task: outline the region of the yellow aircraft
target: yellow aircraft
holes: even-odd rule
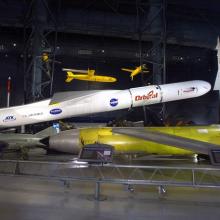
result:
[[[73,153],[77,154],[83,146],[96,143],[111,145],[114,149],[115,153],[126,154],[134,153],[160,155],[191,155],[198,154],[207,156],[211,156],[213,162],[214,161],[212,153],[216,153],[220,160],[220,125],[213,125],[209,126],[196,126],[174,127],[114,127],[92,128],[85,128],[73,129],[61,132],[59,134],[50,137],[50,144],[49,148],[59,151],[69,153]]]
[[[137,69],[122,68],[121,69],[121,70],[126,71],[131,73],[130,76],[132,81],[134,79],[132,78],[142,72],[146,73],[150,72],[147,70],[147,68],[145,64],[142,65],[135,68]]]
[[[117,80],[116,78],[112,77],[99,75],[95,75],[95,70],[90,69],[86,70],[71,69],[63,68],[62,70],[67,72],[67,79],[64,81],[68,83],[70,82],[74,79],[87,81],[104,82],[116,82]],[[80,74],[75,74],[75,73],[79,73]]]

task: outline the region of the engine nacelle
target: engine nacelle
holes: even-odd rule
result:
[[[80,134],[78,129],[74,129],[76,130],[69,130],[62,132],[61,132],[58,134],[50,137],[48,145],[49,149],[55,150],[61,152],[76,154],[78,154],[80,151],[82,147],[82,144],[80,140]]]

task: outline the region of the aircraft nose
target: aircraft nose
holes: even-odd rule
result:
[[[210,83],[205,81],[201,81],[199,88],[201,95],[208,93],[211,89],[211,84]]]

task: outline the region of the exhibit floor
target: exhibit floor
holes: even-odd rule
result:
[[[101,199],[104,198],[104,201],[97,201],[94,199],[95,191],[95,182],[83,181],[75,181],[67,182],[48,178],[42,179],[38,175],[34,176],[14,176],[9,174],[5,175],[3,172],[0,176],[0,218],[5,220],[9,219],[36,220],[45,219],[49,220],[72,219],[82,220],[87,219],[104,219],[108,220],[115,219],[137,219],[165,219],[169,220],[176,219],[207,219],[211,220],[220,218],[220,189],[197,188],[187,187],[174,187],[170,186],[166,188],[166,193],[162,197],[158,192],[158,187],[142,185],[134,186],[134,191],[128,190],[128,185],[103,183],[101,186]],[[63,162],[71,160],[74,157],[70,155],[46,155],[42,152],[37,151],[32,151],[28,158],[34,161],[52,161]],[[132,163],[144,165],[160,165],[164,166],[168,165],[177,166],[195,166],[192,161],[179,159],[181,160],[138,161],[132,162],[128,160],[128,164]],[[19,159],[15,154],[4,155],[3,159]],[[50,172],[51,166],[46,167],[42,167],[39,169],[45,173]],[[37,168],[27,165],[25,171],[29,171]],[[68,168],[68,175],[75,171]],[[125,163],[127,158],[123,158],[120,162]],[[52,165],[53,170],[59,167]],[[1,162],[1,171],[4,165]],[[197,164],[195,167],[201,166]]]
[[[152,187],[140,186],[136,187],[134,192],[127,191],[124,186],[118,185],[113,185],[103,184],[101,193],[106,196],[106,200],[102,201],[96,201],[91,198],[94,193],[94,183],[76,182],[71,183],[68,187],[64,186],[62,182],[34,179],[26,177],[18,177],[2,176],[0,179],[0,218],[5,220],[9,219],[36,220],[45,219],[49,220],[72,219],[108,219],[106,220],[115,219],[164,219],[201,219],[220,219],[220,190],[208,189],[178,188],[168,188],[167,193],[164,198],[160,198],[156,187]]]

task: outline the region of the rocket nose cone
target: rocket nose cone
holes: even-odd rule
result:
[[[208,93],[211,89],[211,84],[210,83],[205,81],[201,81],[200,83],[199,90],[201,94],[202,95]]]

